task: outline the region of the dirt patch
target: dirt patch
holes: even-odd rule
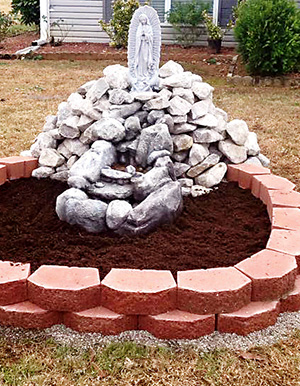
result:
[[[7,38],[0,42],[0,54],[2,55],[9,54],[13,54],[17,51],[30,46],[33,41],[38,39],[39,37],[38,33],[34,32],[29,32],[22,34],[12,37]]]
[[[264,205],[247,190],[242,190],[234,183],[223,183],[215,190],[208,195],[196,198],[185,198],[183,212],[172,225],[166,225],[147,235],[136,237],[121,237],[110,233],[100,234],[91,234],[59,220],[55,212],[56,197],[67,188],[66,184],[48,180],[32,179],[9,182],[0,187],[0,259],[18,262],[30,262],[33,271],[43,264],[75,266],[86,266],[99,268],[102,279],[112,268],[169,269],[175,276],[177,271],[182,270],[231,266],[265,248],[270,232],[270,222]]]

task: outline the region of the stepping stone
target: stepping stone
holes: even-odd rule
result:
[[[63,319],[66,326],[71,328],[77,331],[84,332],[91,332],[100,333],[104,335],[116,335],[128,330],[137,330],[137,315],[121,315],[101,306],[97,307],[79,312],[75,312],[65,313]]]
[[[123,314],[127,315],[131,314],[150,315],[163,313],[176,308],[176,283],[170,271],[126,269],[117,269],[113,268],[103,280],[101,288],[101,305],[110,309],[119,314]]]
[[[0,261],[0,305],[5,305],[22,302],[27,300],[27,279],[30,274],[30,264],[14,263],[7,261]]]
[[[215,329],[215,315],[198,315],[178,310],[174,310],[158,315],[148,315],[139,317],[139,330],[145,330],[149,332],[159,339],[196,339],[202,336],[213,333]]]
[[[1,325],[17,327],[28,328],[35,328],[41,329],[48,328],[56,324],[62,323],[62,314],[58,312],[53,311],[45,310],[34,304],[28,301],[20,302],[20,303],[3,306],[0,306],[0,323]]]
[[[178,291],[178,308],[181,310],[202,315],[211,314],[215,314],[223,312],[232,312],[239,309],[247,304],[251,302],[251,280],[234,267],[216,268],[204,270],[199,270],[181,271],[177,273]]]
[[[252,332],[260,330],[268,327],[275,324],[278,316],[280,307],[278,301],[273,301],[271,302],[252,302],[236,312],[218,315],[217,320],[217,330],[221,333],[234,333],[240,335],[246,335]]]
[[[100,282],[99,273],[96,268],[85,268],[58,266],[51,266],[43,265],[28,278],[28,299],[32,302],[47,310],[66,311],[80,311],[100,305]]]
[[[293,289],[297,272],[297,265],[296,260],[293,256],[278,252],[265,249],[257,253],[250,258],[244,260],[235,266],[238,269],[252,280],[252,301],[276,300],[289,291]]]

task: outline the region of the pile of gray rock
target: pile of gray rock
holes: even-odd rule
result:
[[[200,195],[219,184],[226,174],[228,163],[251,163],[267,166],[269,161],[261,154],[255,133],[249,132],[246,122],[236,119],[229,122],[225,111],[215,107],[212,99],[213,87],[203,81],[200,76],[184,70],[180,64],[170,61],[159,69],[160,85],[154,92],[130,92],[127,68],[120,65],[109,66],[103,71],[104,76],[83,85],[64,102],[59,104],[57,116],[48,116],[43,129],[30,149],[30,154],[39,159],[39,167],[33,172],[33,176],[39,178],[47,177],[68,182],[70,188],[58,197],[56,208],[59,218],[72,224],[77,224],[92,232],[99,232],[108,228],[120,233],[143,233],[155,228],[159,223],[172,221],[182,208],[182,195]]]

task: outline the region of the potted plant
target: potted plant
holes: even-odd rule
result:
[[[213,18],[209,15],[208,14],[206,10],[205,9],[202,13],[204,24],[206,28],[208,35],[208,45],[210,52],[215,53],[220,53],[221,50],[222,40],[226,31],[227,30],[223,30],[220,26],[213,23]]]

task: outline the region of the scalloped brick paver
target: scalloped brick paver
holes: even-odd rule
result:
[[[300,231],[274,229],[272,231],[266,247],[268,249],[277,251],[295,256],[297,262],[298,268],[298,273],[300,270]]]
[[[295,191],[281,192],[283,191],[269,191],[269,200],[267,204],[268,214],[269,212],[270,217],[272,217],[275,208],[300,208],[300,193]]]
[[[273,301],[269,302],[252,302],[236,312],[218,315],[217,320],[217,330],[222,333],[235,333],[239,335],[246,335],[252,332],[260,330],[275,324],[279,313],[280,308],[279,301]]]
[[[12,180],[16,179],[23,178],[25,173],[25,162],[24,157],[20,156],[11,156],[13,157],[8,157],[0,158],[0,164],[5,165],[6,165],[7,169],[7,175],[8,179]]]
[[[101,304],[105,307],[110,309],[119,314],[133,314],[150,315],[163,313],[176,308],[176,283],[170,271],[126,269],[117,269],[113,268],[102,281],[101,292]]]
[[[24,177],[26,178],[30,178],[33,170],[37,168],[38,166],[38,159],[33,157],[23,157],[24,161]]]
[[[28,299],[32,302],[47,310],[68,311],[80,311],[100,305],[100,282],[99,273],[96,268],[85,268],[58,266],[51,266],[43,265],[28,278]]]
[[[271,174],[269,175],[253,176],[251,189],[252,193],[255,197],[259,198],[266,204],[268,204],[269,198],[269,190],[291,191],[295,188],[295,184],[285,178]]]
[[[62,314],[58,312],[54,311],[45,310],[34,304],[28,301],[4,306],[0,306],[0,324],[8,326],[20,327],[27,328],[37,328],[41,329],[50,327],[56,324],[60,324],[62,321]]]
[[[14,263],[7,261],[0,261],[0,305],[5,305],[22,302],[27,300],[27,279],[30,274],[30,264]]]
[[[138,322],[136,315],[121,315],[101,306],[99,306],[94,308],[79,312],[75,312],[65,313],[63,319],[65,325],[75,330],[82,332],[96,332],[100,333],[104,335],[115,335],[128,330],[137,330]]]
[[[229,181],[234,182],[238,182],[239,169],[239,165],[235,165],[229,164],[227,167],[226,179]]]
[[[0,165],[0,185],[4,184],[6,182],[7,178],[7,169],[5,165]]]
[[[244,260],[235,266],[238,269],[252,280],[252,301],[256,301],[275,300],[279,298],[289,291],[293,289],[297,272],[297,265],[296,260],[293,256],[265,249],[252,256],[252,257]]]
[[[234,267],[216,268],[204,270],[199,270],[181,271],[177,273],[178,291],[178,308],[181,310],[202,315],[219,313],[224,312],[232,312],[241,308],[251,301],[251,280]]]
[[[241,164],[243,165],[239,165],[238,170],[239,168],[238,177],[238,181],[239,187],[243,188],[244,189],[251,189],[253,176],[258,175],[270,175],[271,173],[270,169],[260,166],[248,164]]]
[[[300,209],[296,208],[273,208],[272,224],[272,229],[277,229],[296,230],[300,231]]]
[[[153,316],[149,315],[139,317],[139,330],[146,330],[155,336],[160,339],[195,339],[205,335],[211,334],[215,329],[215,315],[198,315],[178,310],[174,310],[162,314]]]
[[[296,277],[296,278],[294,287],[291,292],[282,298],[281,301],[280,308],[280,312],[295,312],[300,310],[300,275]]]

